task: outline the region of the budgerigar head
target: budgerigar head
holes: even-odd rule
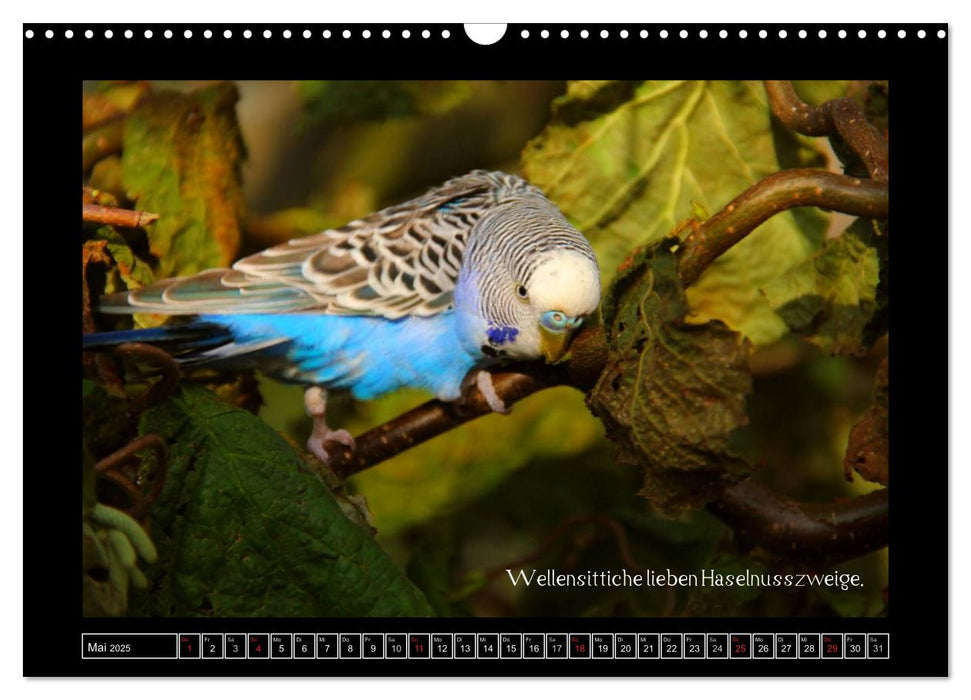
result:
[[[470,240],[456,296],[456,308],[473,307],[486,326],[481,333],[481,350],[485,355],[522,359],[544,358],[553,363],[565,354],[572,337],[583,321],[597,311],[601,292],[599,269],[593,250],[584,236],[566,221],[557,208],[538,192],[526,201],[505,203],[485,218]]]
[[[543,356],[548,362],[555,362],[563,356],[573,335],[587,317],[595,313],[600,301],[600,286],[599,271],[594,258],[584,255],[572,250],[560,249],[537,256],[536,266],[523,284],[517,287],[517,296],[523,305],[521,323],[523,330],[521,343],[517,350],[527,357]]]

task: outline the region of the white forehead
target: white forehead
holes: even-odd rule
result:
[[[529,284],[529,296],[531,303],[542,312],[553,310],[561,311],[570,316],[585,315],[594,312],[599,304],[601,290],[600,285],[599,271],[596,264],[588,258],[572,251],[554,251],[535,269]]]

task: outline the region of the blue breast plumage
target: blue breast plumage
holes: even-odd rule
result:
[[[457,399],[464,376],[483,359],[482,353],[469,353],[460,337],[455,312],[445,312],[432,317],[407,317],[391,320],[378,317],[311,314],[277,315],[265,314],[203,315],[200,320],[228,328],[234,337],[234,345],[217,348],[197,357],[196,361],[229,363],[234,355],[250,366],[257,366],[267,374],[286,381],[348,390],[358,399],[369,400],[403,387],[425,389],[445,401]],[[275,339],[282,341],[268,346]]]

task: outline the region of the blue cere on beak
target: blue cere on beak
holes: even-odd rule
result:
[[[540,321],[541,326],[549,331],[560,332],[570,330],[574,330],[582,324],[583,318],[579,316],[569,317],[563,312],[554,310],[546,312],[541,316]]]

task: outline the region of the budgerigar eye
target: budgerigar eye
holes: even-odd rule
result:
[[[525,286],[521,285],[517,288],[517,293],[521,299],[528,299],[528,291]]]

